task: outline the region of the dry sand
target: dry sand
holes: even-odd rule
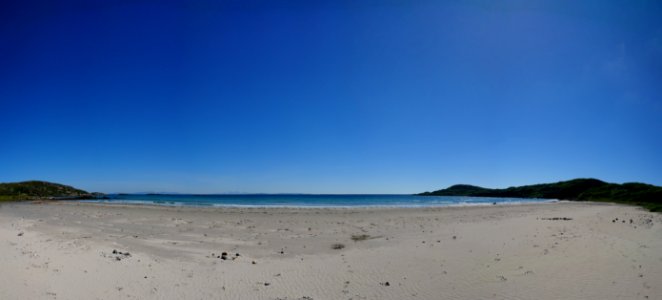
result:
[[[148,207],[68,203],[43,203],[39,204],[4,204],[0,206],[0,299],[413,299],[662,299],[662,215],[627,206],[583,203],[559,203],[451,208],[403,209],[213,209]],[[343,249],[331,249],[335,243],[344,245]],[[217,257],[227,251],[226,260]],[[365,239],[353,241],[352,236]]]

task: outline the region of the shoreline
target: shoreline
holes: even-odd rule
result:
[[[540,204],[566,202],[573,202],[568,200],[550,199],[538,199],[534,200],[529,200],[493,203],[460,203],[448,204],[394,205],[299,205],[282,205],[278,204],[270,205],[254,205],[232,204],[163,204],[146,201],[108,201],[102,200],[98,201],[94,200],[71,200],[57,201],[61,203],[79,203],[104,205],[113,206],[125,206],[129,207],[134,206],[142,207],[143,206],[166,207],[181,208],[179,207],[192,208],[196,208],[223,209],[227,208],[246,209],[341,209],[356,209],[360,210],[367,209],[413,209],[455,207],[473,207],[496,206],[522,205],[533,204]]]
[[[662,298],[662,287],[656,284],[662,277],[662,215],[619,204],[558,201],[553,203],[449,207],[400,208],[298,208],[176,207],[73,202],[7,203],[0,205],[0,258],[0,299],[179,299],[184,298],[207,299],[473,299],[481,298],[500,299],[524,298],[529,299],[653,299]]]

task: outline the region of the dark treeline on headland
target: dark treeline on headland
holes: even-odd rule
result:
[[[74,188],[70,186],[54,183],[42,181],[23,181],[25,182],[5,183],[0,183],[0,201],[40,200],[47,199],[58,199],[62,200],[67,199],[90,199],[97,198],[104,195],[97,193],[90,193],[86,191]]]
[[[595,179],[576,179],[554,183],[530,185],[500,189],[492,189],[463,184],[455,185],[445,189],[417,194],[423,196],[460,196],[493,197],[535,198],[569,200],[580,201],[596,201],[632,204],[642,206],[652,211],[662,211],[662,187],[640,183],[634,183],[614,184]]]

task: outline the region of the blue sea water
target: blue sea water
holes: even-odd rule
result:
[[[475,197],[443,196],[388,195],[379,195],[375,194],[349,195],[283,194],[202,195],[177,194],[118,194],[109,196],[110,199],[88,200],[84,202],[95,202],[125,204],[159,205],[168,206],[225,207],[339,207],[343,208],[360,207],[422,207],[455,206],[488,205],[548,202],[556,200],[542,199],[503,198]]]

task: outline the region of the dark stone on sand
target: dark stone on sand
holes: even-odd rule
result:
[[[235,256],[238,257],[241,255],[238,253],[236,253]]]
[[[257,263],[254,261],[252,261],[252,264],[255,265]]]
[[[223,256],[227,256],[227,252],[222,252],[221,256],[222,255]]]
[[[22,237],[24,233],[22,232],[21,232],[16,235],[20,237],[21,235]]]
[[[124,256],[130,256],[130,253],[128,252],[123,253]]]
[[[269,286],[271,284],[267,282],[264,283],[265,286]]]
[[[451,237],[454,239],[457,239],[457,237],[455,236]]]
[[[117,250],[113,250],[112,253],[113,254],[117,254],[118,253]]]

